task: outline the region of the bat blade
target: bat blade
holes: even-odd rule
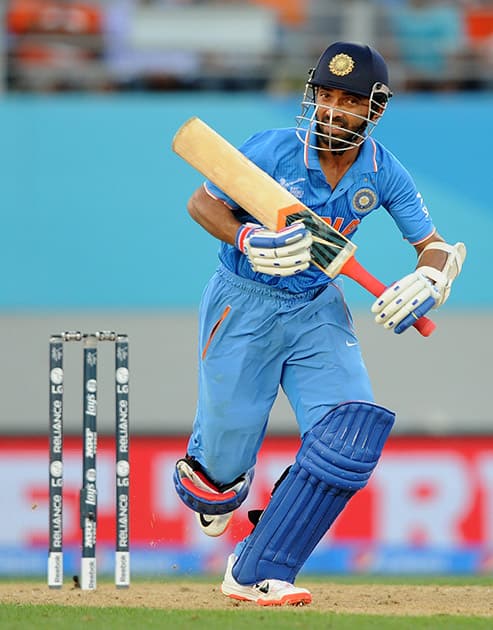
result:
[[[356,245],[322,219],[270,176],[250,160],[198,117],[192,117],[177,130],[172,143],[173,150],[188,163],[210,180],[241,207],[268,228],[275,231],[300,219],[312,234],[314,243],[311,248],[312,263],[333,279],[340,273],[349,276],[374,295],[379,296],[386,287],[355,260]],[[422,334],[427,337],[435,329],[435,323],[423,316],[413,326]]]
[[[214,130],[197,117],[193,117],[184,123],[174,136],[172,146],[174,151],[215,184],[265,226],[272,230],[277,230],[284,226],[282,219],[279,226],[278,210],[298,205],[302,209],[303,207],[294,196],[281,186],[273,186],[271,177],[254,164]]]

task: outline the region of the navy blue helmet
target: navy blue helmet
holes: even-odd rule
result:
[[[329,46],[321,55],[315,67],[310,73],[308,83],[314,86],[330,87],[347,91],[370,98],[376,87],[381,95],[386,96],[385,101],[391,96],[388,71],[386,63],[380,53],[370,46],[346,42],[336,42]]]
[[[373,131],[384,112],[392,93],[389,87],[389,77],[386,63],[380,53],[370,46],[348,42],[335,42],[328,47],[319,58],[315,67],[310,70],[303,97],[301,114],[297,118],[297,135],[304,144],[325,151],[340,152],[359,147]],[[317,92],[319,88],[334,89],[368,98],[368,108],[364,115],[349,111],[335,105],[330,106],[317,101]]]

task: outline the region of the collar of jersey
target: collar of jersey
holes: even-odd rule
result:
[[[376,142],[368,136],[361,146],[357,158],[351,167],[352,173],[370,173],[378,171],[378,166],[376,158]],[[308,169],[322,171],[318,157],[318,151],[316,148],[309,146],[306,151],[305,158],[305,164]]]

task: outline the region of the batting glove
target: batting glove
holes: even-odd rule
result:
[[[392,285],[382,293],[380,297],[372,304],[371,311],[376,314],[375,322],[382,325],[387,329],[394,330],[395,333],[400,334],[415,323],[415,321],[440,303],[441,293],[434,285],[431,280],[422,273],[418,269]]]
[[[236,247],[246,255],[254,271],[274,276],[290,276],[301,272],[307,269],[310,263],[310,249],[312,242],[312,235],[304,226],[302,222],[296,222],[291,225],[277,232],[269,230],[256,224],[248,223],[241,226],[238,230],[235,241]]]

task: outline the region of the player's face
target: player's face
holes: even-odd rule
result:
[[[315,96],[318,143],[324,148],[335,151],[347,149],[349,145],[362,136],[366,127],[369,108],[369,98],[338,89],[319,87]]]

